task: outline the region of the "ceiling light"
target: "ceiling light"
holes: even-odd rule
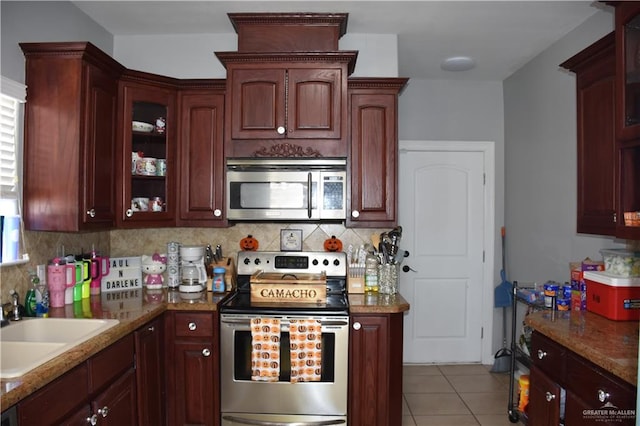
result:
[[[441,69],[448,71],[464,71],[469,70],[475,67],[475,61],[473,58],[466,56],[456,56],[445,59],[441,64]]]

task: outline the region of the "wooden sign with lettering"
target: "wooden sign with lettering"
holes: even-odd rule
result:
[[[261,271],[252,275],[250,282],[250,289],[251,301],[261,303],[265,302],[280,303],[326,303],[326,274],[292,274],[264,273]]]

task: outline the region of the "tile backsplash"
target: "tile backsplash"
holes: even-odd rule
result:
[[[0,303],[7,303],[10,299],[9,291],[14,288],[20,296],[20,303],[24,303],[24,296],[29,286],[28,278],[30,270],[35,272],[37,264],[45,264],[51,259],[63,252],[76,254],[90,251],[94,248],[101,253],[110,253],[110,236],[108,231],[87,233],[38,232],[25,231],[23,253],[28,253],[30,259],[27,264],[11,265],[5,265],[0,268]]]
[[[25,231],[25,246],[30,258],[28,263],[20,265],[8,265],[0,268],[0,301],[5,303],[10,300],[9,291],[14,288],[20,295],[21,304],[28,287],[28,274],[39,264],[46,264],[48,260],[61,253],[63,248],[65,253],[78,253],[90,251],[93,247],[102,254],[107,254],[112,257],[138,256],[143,254],[166,253],[166,242],[177,241],[184,245],[221,245],[225,256],[235,256],[240,249],[239,241],[250,234],[259,241],[259,251],[280,251],[280,229],[301,229],[303,233],[303,251],[322,251],[324,241],[333,236],[341,239],[345,248],[350,244],[357,246],[370,242],[371,236],[389,229],[352,229],[340,224],[318,224],[298,223],[294,224],[274,223],[243,223],[227,228],[171,228],[118,230],[77,234],[73,233],[39,232]]]

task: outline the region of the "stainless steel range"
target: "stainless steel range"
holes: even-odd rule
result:
[[[238,425],[307,425],[347,425],[348,330],[349,324],[346,284],[347,267],[345,253],[315,252],[239,252],[238,257],[237,292],[220,308],[221,328],[221,406],[223,426]],[[285,276],[296,282],[296,277],[303,275],[321,275],[326,278],[326,299],[321,302],[293,303],[251,301],[251,276],[258,271]]]

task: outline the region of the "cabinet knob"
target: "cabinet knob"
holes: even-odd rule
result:
[[[551,393],[547,391],[545,394],[545,398],[547,402],[550,402],[556,398],[556,395]]]
[[[109,412],[109,408],[106,406],[103,407],[98,409],[98,414],[105,418],[107,417]]]
[[[277,133],[281,135],[283,135],[285,132],[285,127],[281,126],[277,127]]]
[[[360,216],[360,212],[357,210],[353,210],[351,214],[352,218],[358,218]]]
[[[188,325],[189,330],[192,331],[196,330],[197,326],[195,322],[190,322]]]
[[[360,330],[361,328],[361,323],[357,322],[354,322],[353,327],[354,330]]]
[[[150,332],[154,332],[155,331],[155,327],[153,326],[149,326],[147,330]]]
[[[126,212],[126,216],[130,218],[131,217],[133,216],[133,210],[131,209],[127,209]]]
[[[93,414],[93,415],[89,417],[86,419],[86,423],[90,425],[96,425],[98,421],[98,418],[96,414]]]
[[[96,215],[95,209],[91,208],[93,209],[91,209],[87,211],[87,215],[91,217],[92,218],[94,218]]]
[[[206,348],[202,350],[202,353],[204,357],[209,357],[211,355],[211,351],[207,348]]]
[[[544,351],[540,349],[537,352],[538,359],[542,360],[543,358],[547,356],[547,353]]]
[[[213,212],[214,217],[221,217],[222,213],[223,212],[219,209],[215,209]]]
[[[602,403],[604,403],[608,401],[610,397],[610,394],[607,392],[601,389],[600,388],[597,392],[598,401]]]

